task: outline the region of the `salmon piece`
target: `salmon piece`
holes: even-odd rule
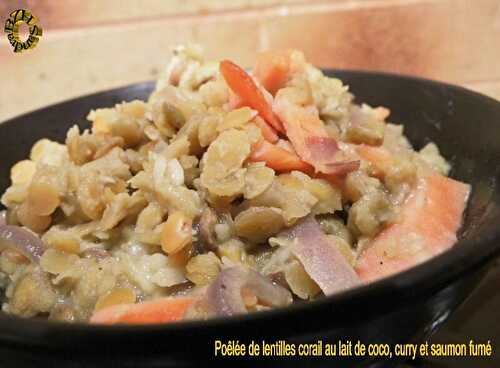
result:
[[[261,53],[257,56],[257,60],[252,73],[263,87],[274,96],[278,90],[284,87],[293,74],[304,72],[306,64],[303,54],[296,50],[289,49],[285,50],[279,50],[269,51]]]
[[[325,174],[338,175],[344,175],[349,172],[355,170],[359,167],[359,162],[344,164],[346,163],[336,161],[335,156],[339,149],[338,145],[335,139],[329,136],[323,122],[319,117],[317,110],[312,106],[302,106],[294,103],[288,94],[293,92],[283,89],[279,91],[274,100],[273,109],[282,122],[284,126],[286,134],[298,156],[305,162],[314,167],[315,171]]]
[[[372,146],[364,144],[355,145],[355,149],[359,156],[363,159],[371,163],[374,170],[374,176],[379,177],[383,177],[385,172],[387,172],[391,166],[395,162],[390,152],[385,148],[381,146]]]
[[[420,180],[416,188],[409,196],[403,205],[401,212],[401,221],[391,225],[376,236],[362,253],[356,266],[356,270],[361,279],[366,282],[376,280],[410,268],[452,247],[457,241],[456,234],[462,223],[462,218],[470,191],[471,186],[433,172]]]
[[[272,104],[272,110],[282,124],[283,130],[279,130],[271,124],[278,131],[286,134],[293,147],[294,152],[290,152],[275,145],[260,143],[254,147],[251,157],[251,161],[265,161],[266,165],[280,172],[299,170],[309,174],[326,175],[331,177],[342,176],[359,168],[359,161],[347,162],[340,162],[334,159],[339,149],[337,141],[329,135],[316,107],[312,105],[303,106],[309,102],[301,101],[301,91],[296,90],[294,86],[280,90],[276,95]],[[253,73],[262,85],[273,91],[282,87],[286,82],[289,73],[295,73],[304,72],[306,64],[302,54],[293,50],[266,52],[260,56]],[[226,69],[227,81],[231,79],[237,80],[244,78],[238,74],[238,78],[232,75],[231,64],[221,65],[221,73]],[[243,91],[243,87],[234,85],[233,91],[238,89]],[[274,144],[270,135],[268,141]]]
[[[282,90],[277,95],[274,101],[273,109],[283,123],[286,134],[300,158],[315,167],[316,170],[322,171],[325,162],[333,162],[333,156],[338,150],[338,146],[335,140],[329,136],[323,123],[315,112],[302,106],[297,105],[290,100],[286,94],[287,90]]]
[[[177,321],[183,317],[186,311],[196,300],[195,298],[181,297],[174,298],[165,298],[152,301],[135,304],[121,304],[108,307],[95,312],[91,317],[90,322],[96,324],[143,324],[166,323]]]
[[[281,145],[272,144],[265,140],[261,140],[254,145],[248,161],[255,162],[265,162],[266,166],[274,170],[279,173],[287,173],[295,170],[300,171],[312,177],[321,178],[327,180],[332,186],[342,188],[346,173],[359,169],[359,162],[346,162],[338,163],[337,168],[337,172],[333,174],[314,173],[314,168],[310,165],[300,159],[295,152],[289,149],[282,147],[288,145],[288,141],[280,141]]]

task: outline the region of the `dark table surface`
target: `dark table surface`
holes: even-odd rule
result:
[[[471,339],[478,343],[486,343],[490,340],[493,350],[493,355],[490,359],[482,358],[434,358],[424,361],[410,363],[403,367],[448,368],[485,368],[500,367],[500,260],[496,260],[492,265],[486,276],[474,291],[452,316],[441,327],[431,339],[430,343],[464,343],[468,344]]]

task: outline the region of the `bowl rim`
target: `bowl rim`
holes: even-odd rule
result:
[[[304,314],[312,314],[322,308],[334,305],[350,305],[369,302],[371,307],[377,308],[377,300],[389,296],[397,301],[396,305],[402,304],[436,291],[453,282],[466,273],[480,268],[500,254],[500,226],[482,234],[482,240],[470,239],[460,240],[450,249],[420,264],[409,269],[371,283],[312,301],[296,303],[284,308],[279,308],[253,313],[228,317],[218,317],[207,320],[185,321],[168,324],[130,325],[96,325],[85,323],[71,324],[38,319],[27,319],[0,312],[0,325],[15,324],[20,331],[26,328],[35,330],[67,333],[68,329],[79,334],[102,334],[110,336],[128,334],[167,333],[171,332],[191,334],[200,329],[217,329],[244,323],[267,322],[279,317],[302,318]],[[380,77],[391,79],[400,79],[437,88],[443,88],[463,94],[467,97],[481,100],[485,103],[496,104],[500,110],[500,101],[485,95],[460,86],[421,77],[384,72],[350,69],[337,69],[321,68],[324,73],[342,80],[343,76],[356,75],[369,78]],[[148,90],[154,88],[154,81],[145,81],[83,95],[27,112],[9,119],[0,124],[17,124],[28,116],[38,114],[49,108],[57,108],[85,98],[93,98],[126,90]],[[21,341],[25,344],[28,337],[24,336],[18,340],[13,336],[4,336],[0,331],[0,340]]]

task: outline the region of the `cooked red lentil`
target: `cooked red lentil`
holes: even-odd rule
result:
[[[0,230],[0,284],[5,290],[3,311],[24,317],[44,316],[52,320],[101,323],[158,323],[190,318],[208,318],[284,306],[298,300],[312,300],[396,273],[446,250],[454,244],[470,187],[447,177],[450,167],[433,142],[416,152],[403,134],[403,126],[390,123],[388,108],[355,104],[351,92],[339,79],[328,77],[306,62],[302,53],[294,50],[268,52],[260,55],[250,74],[230,61],[205,62],[196,47],[179,47],[147,102],[136,100],[89,112],[89,128],[81,132],[76,125],[68,131],[64,144],[41,138],[32,148],[30,157],[11,167],[11,185],[0,199],[6,208]]]

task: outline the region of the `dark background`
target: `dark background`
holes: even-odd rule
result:
[[[494,355],[490,358],[465,358],[461,357],[447,358],[433,358],[425,361],[410,363],[404,367],[449,368],[487,368],[500,367],[500,260],[496,260],[486,276],[475,290],[451,317],[441,327],[431,339],[430,343],[467,343],[472,339],[477,343],[486,343],[490,339]]]

